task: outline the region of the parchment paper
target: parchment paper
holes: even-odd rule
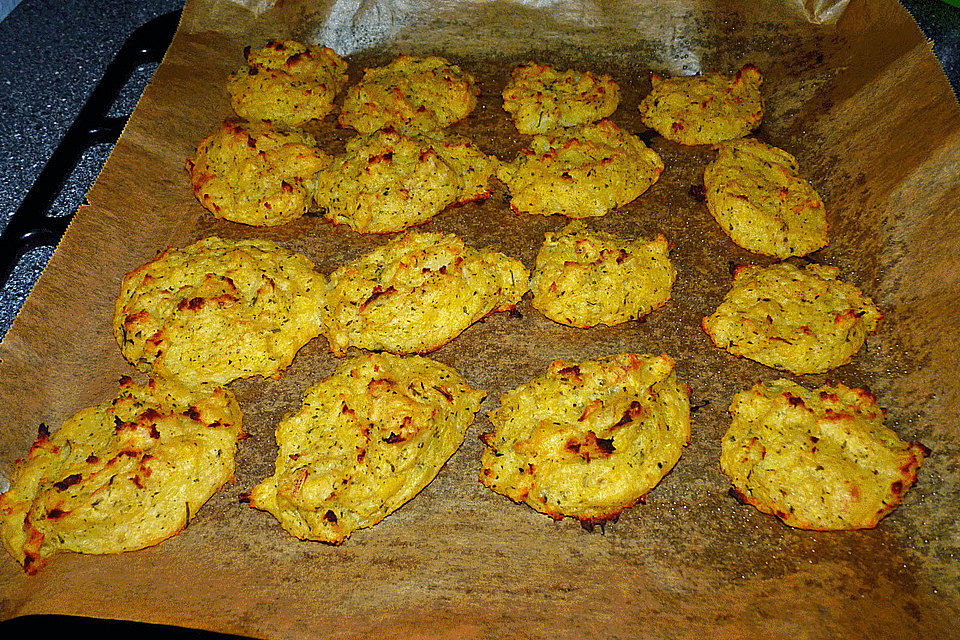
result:
[[[526,143],[501,108],[500,93],[513,65],[530,60],[612,73],[624,96],[613,121],[642,134],[636,105],[649,88],[649,71],[677,74],[755,65],[763,72],[766,113],[758,137],[792,152],[827,203],[831,245],[807,259],[840,267],[842,277],[875,297],[887,319],[853,363],[823,375],[797,378],[809,387],[831,380],[872,387],[901,438],[921,440],[934,451],[902,506],[872,531],[829,533],[797,531],[732,499],[717,462],[731,396],[757,382],[782,374],[715,349],[698,325],[730,287],[730,265],[770,262],[733,246],[691,191],[713,153],[704,148],[684,148],[644,133],[667,167],[658,183],[635,202],[591,224],[630,237],[664,234],[677,246],[671,255],[680,273],[670,303],[644,321],[581,331],[549,322],[524,300],[517,315],[493,315],[432,355],[490,393],[465,443],[430,486],[396,513],[337,547],[295,540],[268,514],[239,503],[238,496],[273,471],[275,426],[284,413],[298,408],[302,392],[337,366],[322,337],[305,346],[280,380],[253,379],[234,383],[251,437],[241,443],[236,481],[215,495],[183,533],[149,550],[98,557],[63,553],[30,578],[9,558],[0,558],[0,618],[33,613],[79,614],[175,624],[262,637],[673,638],[960,637],[958,415],[960,403],[960,210],[960,108],[928,45],[907,12],[894,2],[537,2],[349,1],[251,6],[201,0],[187,2],[179,33],[94,187],[0,349],[0,471],[7,473],[29,447],[41,422],[55,427],[79,409],[112,397],[120,375],[133,373],[111,336],[112,305],[122,277],[168,245],[183,246],[207,235],[270,238],[311,257],[324,274],[384,242],[310,216],[278,228],[258,229],[215,220],[194,200],[183,164],[201,139],[231,113],[223,87],[226,76],[241,65],[241,47],[290,36],[331,45],[350,55],[351,79],[400,53],[440,53],[479,76],[482,91],[477,112],[454,129],[507,161]],[[618,521],[589,532],[570,520],[556,523],[479,485],[479,440],[501,393],[537,375],[555,358],[582,360],[622,351],[669,354],[677,358],[679,377],[693,387],[694,436],[680,461],[643,504],[626,511]],[[423,228],[461,234],[474,246],[492,245],[532,266],[545,231],[561,229],[566,219],[512,215],[499,182],[489,200],[446,211]],[[328,151],[339,152],[351,132],[335,128],[333,116],[311,128]]]

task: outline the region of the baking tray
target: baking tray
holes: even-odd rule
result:
[[[768,571],[769,574],[760,576],[768,582],[771,587],[777,584],[789,584],[792,574],[803,571],[803,567],[792,567],[785,565],[781,566],[779,565],[770,564],[760,567],[760,571]],[[515,508],[511,510],[503,509],[503,514],[512,524],[517,525],[518,530],[531,524],[541,529],[546,530],[544,535],[553,535],[556,537],[562,537],[562,532],[554,534],[552,522],[549,526],[539,520],[529,519],[532,521],[527,523],[527,519],[523,512],[519,511]],[[556,602],[564,602],[565,597],[568,601],[570,592],[560,589],[555,593],[544,593],[538,594],[523,592],[513,592],[512,597],[521,598],[523,602],[528,602],[539,597],[539,602],[544,603],[543,596],[549,596]],[[334,554],[322,550],[308,549],[304,545],[304,551],[300,553],[299,546],[296,555],[305,557],[315,562],[323,562],[322,554],[329,556]],[[202,535],[203,529],[196,527],[191,530],[180,540],[176,540],[167,545],[167,548],[174,548],[186,541],[192,536]],[[358,559],[362,559],[362,557],[357,555],[353,555],[354,552],[360,551],[362,547],[359,544],[348,549],[346,560],[351,560],[356,564]],[[211,39],[199,34],[194,38],[194,43],[197,47],[210,45]],[[54,407],[54,410],[58,412],[62,410],[64,405],[76,403],[76,398],[65,397],[57,399],[61,401],[61,405]],[[595,538],[584,538],[582,541],[585,546],[589,546],[598,547],[602,544],[608,544],[600,540]],[[403,571],[404,567],[395,563],[386,565],[381,568],[395,573]],[[138,559],[144,559],[156,556],[156,554],[166,550],[162,549],[137,554]],[[645,512],[646,514],[659,508],[662,509],[664,505],[664,501],[660,499],[659,504],[655,500],[653,505],[648,505]],[[549,563],[546,563],[541,560],[536,566],[530,568],[535,577],[539,576],[538,570],[543,567],[550,567]],[[617,544],[623,542],[629,542],[629,540],[622,540],[618,538],[616,530],[619,527],[614,527],[611,544]],[[683,615],[683,606],[679,607],[671,607],[671,611],[662,612],[674,615]],[[201,614],[201,621],[206,622],[211,619],[214,612],[205,610]],[[329,617],[336,609],[325,609],[314,610],[316,614],[325,615]],[[116,295],[110,282],[107,282],[107,286],[102,287],[104,291],[103,295],[111,294]],[[803,611],[810,611],[810,603],[804,602],[795,602],[797,608],[803,607]],[[128,256],[124,259],[128,262],[136,263],[142,256],[138,254],[134,256]],[[378,530],[377,534],[385,533],[389,536],[391,532],[396,530],[396,526],[392,529],[388,527]],[[646,554],[643,556],[650,559],[653,562],[658,554],[656,553],[657,549],[653,549],[654,553]],[[95,388],[85,392],[88,395],[95,395],[103,390]],[[104,558],[101,563],[106,567],[113,563],[113,559]],[[241,516],[249,520],[257,516],[255,514],[251,514],[244,512]],[[826,560],[834,562],[843,561],[840,556],[827,558]],[[719,405],[707,408],[707,410],[716,413],[720,411]],[[681,588],[680,583],[668,583],[672,587]],[[499,583],[495,586],[509,588],[509,584]],[[845,549],[849,550],[849,546],[840,545],[839,548],[841,552]],[[269,538],[264,541],[268,544],[274,544],[273,538]],[[117,604],[112,606],[119,607],[123,598],[117,598]],[[678,519],[684,516],[679,510],[676,515]],[[480,557],[482,560],[482,555],[468,554],[473,558]],[[510,551],[508,547],[501,550],[508,555]],[[496,324],[501,321],[494,319],[489,324]],[[752,513],[746,511],[745,517],[752,517]],[[672,479],[674,485],[677,485],[678,477]],[[602,568],[602,564],[595,564],[593,568]],[[461,619],[467,621],[473,621],[469,616]],[[152,245],[148,249],[154,251],[157,245]],[[67,582],[61,589],[67,589],[69,584]],[[27,326],[21,321],[21,329]],[[426,498],[436,498],[435,491],[433,495]],[[227,534],[236,532],[226,529]],[[450,533],[445,529],[438,531],[441,533],[445,532]],[[602,586],[607,586],[609,583],[603,581]],[[313,354],[316,360],[320,358],[317,354]],[[100,196],[104,196],[104,191],[102,188]],[[811,539],[818,537],[816,536],[806,536]],[[84,576],[85,582],[90,576]],[[763,595],[765,599],[769,595],[765,593]],[[72,562],[76,560],[72,558],[68,561]],[[364,619],[359,623],[367,623]],[[570,528],[566,527],[562,529],[565,531]],[[418,615],[425,612],[417,611]],[[484,494],[484,499],[490,498]],[[882,546],[882,544],[876,548],[879,550]],[[330,582],[336,583],[336,580],[330,580]],[[780,597],[785,596],[781,591]],[[574,576],[565,576],[572,579]],[[142,610],[138,615],[143,615]],[[250,631],[249,626],[245,631]],[[401,514],[400,518],[404,518],[403,514]],[[98,290],[97,295],[102,293]],[[474,448],[476,448],[476,443],[474,442]],[[885,575],[880,577],[886,579]],[[215,510],[210,513],[217,513]],[[665,524],[670,524],[665,520]],[[552,559],[557,561],[557,558]],[[212,558],[205,558],[209,560]],[[124,594],[117,594],[122,596]]]

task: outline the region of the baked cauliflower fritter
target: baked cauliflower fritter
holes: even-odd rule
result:
[[[750,138],[720,144],[717,158],[705,169],[704,180],[707,208],[735,244],[750,251],[783,259],[793,256],[802,256],[828,245],[826,214],[822,200],[809,182],[799,176],[797,160],[787,152]]]
[[[529,273],[520,261],[488,248],[478,250],[465,245],[462,239],[452,234],[409,232],[401,237],[338,269],[331,274],[322,315],[325,336],[334,355],[342,357],[350,346],[402,354],[430,352],[449,342],[472,324],[489,314],[514,308],[528,289]]]
[[[642,121],[667,139],[686,145],[712,144],[744,137],[760,125],[763,111],[760,89],[763,77],[755,67],[747,65],[732,76],[716,73],[668,78],[662,78],[654,73],[651,77],[652,90],[639,104]]]
[[[560,233],[546,232],[545,241],[538,254],[531,282],[533,306],[550,319],[569,326],[585,328],[601,324],[612,326],[644,316],[668,302],[677,273],[669,258],[669,244],[663,234],[650,241],[625,239],[610,233],[589,230],[582,221],[569,223]]]
[[[608,119],[596,123],[535,136],[530,147],[521,151],[513,162],[500,165],[497,176],[509,187],[511,208],[517,212],[541,215],[558,214],[573,218],[601,216],[618,207],[636,199],[658,180],[664,166],[658,154],[645,146],[639,138],[621,129]]]
[[[80,411],[51,433],[43,424],[27,458],[18,461],[9,490],[0,496],[0,540],[13,557],[31,574],[39,570],[51,555],[63,551],[93,554],[117,553],[152,546],[180,532],[219,488],[233,478],[238,439],[243,435],[241,412],[233,393],[218,386],[194,392],[173,381],[153,379],[142,385],[123,377],[116,399]]]
[[[450,367],[422,357],[402,357],[389,354],[367,354],[344,361],[334,374],[307,390],[300,410],[284,418],[275,433],[279,448],[274,475],[257,485],[250,494],[250,505],[270,512],[279,520],[284,529],[297,538],[340,544],[357,528],[373,526],[407,502],[432,481],[460,445],[486,393],[472,389],[460,375]]]
[[[597,121],[610,116],[616,109],[619,103],[619,86],[608,74],[598,76],[591,72],[568,70],[561,72],[549,65],[530,63],[514,68],[510,80],[502,93],[504,109],[511,114],[519,132],[526,134],[546,133],[561,127],[573,127]]]
[[[396,128],[427,132],[444,128],[466,117],[475,108],[479,91],[473,76],[439,56],[419,57],[401,55],[385,66],[366,69],[360,83],[349,88],[339,120],[342,126],[353,128],[362,133],[368,133],[390,126]]]
[[[251,121],[266,120],[290,127],[298,127],[313,119],[322,119],[332,111],[335,97],[347,84],[347,62],[329,47],[310,46],[291,40],[269,42],[265,47],[257,49],[244,48],[246,66],[230,76],[226,84],[233,108],[240,117]]]
[[[762,512],[775,515],[792,527],[817,530],[839,530],[871,528],[896,507],[917,478],[917,470],[931,451],[919,442],[902,442],[895,432],[884,426],[884,412],[868,390],[836,384],[809,390],[789,380],[782,379],[772,382],[760,383],[736,396],[729,408],[734,420],[722,440],[721,470],[732,479],[735,494],[744,503],[753,505]]]
[[[316,190],[316,174],[331,164],[332,159],[320,150],[312,136],[302,132],[285,132],[277,130],[269,123],[242,123],[227,121],[216,131],[201,142],[194,157],[187,160],[186,167],[191,176],[194,192],[201,204],[218,218],[255,226],[272,226],[287,223],[305,214]]]
[[[235,379],[257,375],[271,378],[289,365],[300,348],[320,333],[318,311],[324,304],[325,279],[307,258],[266,240],[226,240],[211,236],[182,249],[167,249],[155,259],[124,276],[115,307],[114,334],[125,358],[140,369],[167,378],[174,378],[191,387],[205,383],[225,384]]]
[[[703,327],[715,345],[735,355],[749,358],[765,365],[799,374],[820,373],[848,363],[863,345],[867,334],[876,332],[883,314],[860,289],[836,279],[839,272],[837,268],[809,263],[803,270],[789,263],[779,263],[767,267],[755,266],[738,268],[735,272],[733,286],[717,310],[703,320]]]
[[[670,357],[625,353],[580,363],[554,361],[544,374],[502,395],[499,407],[488,415],[496,431],[480,436],[486,447],[482,457],[481,482],[494,491],[558,520],[571,515],[587,525],[617,518],[622,511],[642,500],[674,466],[691,437],[689,387],[676,379],[674,362]]]
[[[489,196],[489,182],[499,162],[479,150],[468,139],[436,133],[429,135],[405,134],[389,128],[366,135],[361,135],[348,142],[345,155],[317,176],[316,202],[325,212],[325,217],[335,223],[344,223],[360,233],[386,233],[399,231],[424,222],[451,205],[482,199]]]

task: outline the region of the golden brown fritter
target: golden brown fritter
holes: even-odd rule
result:
[[[521,151],[512,163],[501,165],[497,176],[510,187],[511,207],[516,212],[544,215],[560,214],[573,218],[601,216],[618,207],[636,199],[657,181],[663,169],[663,162],[657,153],[646,147],[639,138],[621,129],[608,119],[596,123],[535,136],[529,148]]]
[[[828,245],[826,215],[823,202],[810,183],[799,176],[796,158],[786,152],[749,137],[718,146],[718,157],[705,169],[704,182],[707,207],[719,224],[736,244],[750,251],[783,259],[793,256],[802,256]]]
[[[916,480],[918,468],[931,451],[918,442],[904,442],[884,424],[884,412],[868,390],[836,384],[809,390],[789,380],[782,379],[760,384],[736,396],[729,408],[734,420],[722,440],[721,468],[731,479],[739,499],[781,519],[790,526],[816,530],[838,530],[871,528],[898,505]]]
[[[601,324],[612,326],[644,316],[668,302],[677,273],[669,258],[670,245],[662,234],[652,241],[625,239],[609,233],[589,230],[581,220],[569,224],[559,233],[548,232],[538,255],[531,282],[534,295],[532,305],[551,320],[574,327],[586,328]]]
[[[802,270],[789,263],[779,263],[767,267],[755,266],[738,268],[735,273],[733,286],[715,312],[704,319],[702,325],[716,346],[725,349],[735,355],[749,358],[767,366],[790,371],[797,374],[821,373],[849,362],[863,345],[867,335],[876,331],[883,316],[875,304],[856,287],[836,279],[839,272],[837,268],[810,263]]]
[[[302,346],[321,333],[318,315],[325,298],[325,279],[307,258],[266,240],[226,240],[211,236],[182,249],[168,249],[152,261],[125,275],[115,307],[114,334],[124,356],[140,369],[167,378],[175,378],[191,387],[205,383],[225,384],[237,378],[259,375],[271,378],[288,366]]]
[[[760,125],[763,110],[760,89],[763,77],[755,67],[747,65],[732,76],[716,73],[668,78],[652,75],[652,90],[641,102],[639,106],[643,122],[669,140],[688,145],[712,144],[744,137]]]
[[[473,390],[453,368],[419,356],[403,357],[387,354],[367,354],[344,361],[334,374],[307,390],[300,410],[284,418],[275,433],[279,448],[274,474],[255,487],[250,494],[250,505],[271,512],[288,532],[298,538],[340,544],[355,530],[375,525],[412,498],[436,477],[442,466],[460,446],[486,392]]]
[[[7,549],[29,574],[36,572],[50,555],[62,551],[103,554],[134,550],[154,545],[178,533],[220,487],[233,478],[238,439],[243,435],[241,413],[233,393],[217,386],[194,392],[173,381],[152,379],[142,386],[124,378],[116,399],[80,411],[52,433],[41,424],[38,437],[25,460],[20,460],[12,476],[10,489],[0,496],[0,538]]]
[[[389,128],[352,139],[347,145],[346,154],[317,176],[316,202],[324,211],[325,217],[335,223],[342,223],[361,233],[386,233],[399,231],[424,222],[444,210],[447,206],[486,198],[489,194],[489,182],[498,165],[498,161],[479,150],[467,139],[435,132],[429,135],[407,134]]]
[[[529,288],[529,273],[520,261],[488,248],[474,249],[452,234],[409,232],[403,236],[336,270],[330,277],[327,298],[323,311],[324,332],[333,353],[341,357],[350,346],[402,354],[427,353],[449,342],[471,325],[488,314],[513,308]]]
[[[568,70],[561,72],[549,65],[529,63],[515,68],[507,85],[502,94],[505,110],[511,113],[518,130],[525,134],[545,133],[561,127],[572,127],[598,121],[611,115],[619,105],[619,86],[607,73],[599,76],[591,72]]]
[[[473,76],[439,56],[419,57],[401,55],[386,66],[366,69],[360,83],[349,88],[339,120],[341,125],[354,128],[362,133],[369,133],[388,126],[396,128],[425,132],[441,129],[465,118],[475,107],[479,90]]]
[[[556,361],[541,375],[501,396],[500,406],[488,415],[496,431],[480,436],[487,448],[482,457],[481,482],[494,491],[558,520],[571,515],[586,525],[617,518],[622,511],[642,500],[676,464],[691,435],[688,386],[677,381],[671,357],[625,353],[579,363]]]
[[[331,48],[310,46],[294,41],[270,41],[265,47],[257,49],[245,48],[244,53],[246,67],[229,76],[226,86],[234,109],[238,115],[247,120],[266,120],[290,127],[298,127],[313,119],[322,119],[332,110],[335,96],[347,85],[347,63]]]
[[[218,218],[255,226],[272,226],[287,223],[306,213],[316,191],[316,174],[332,163],[332,159],[317,148],[315,139],[304,132],[281,132],[268,123],[242,123],[227,121],[216,131],[201,142],[194,157],[187,160],[186,167],[191,176],[194,192],[201,204]]]

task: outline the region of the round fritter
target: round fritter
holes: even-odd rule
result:
[[[512,116],[519,132],[526,134],[545,133],[560,127],[571,127],[597,121],[610,116],[616,109],[619,103],[619,86],[609,75],[598,76],[594,73],[571,70],[561,72],[549,65],[530,63],[514,68],[511,78],[502,94],[504,102],[503,106]]]
[[[900,503],[905,493],[916,481],[918,468],[931,451],[918,442],[904,442],[884,424],[884,412],[869,391],[840,384],[827,386],[811,391],[789,380],[781,379],[773,382],[760,383],[736,396],[729,409],[734,419],[722,442],[721,469],[732,479],[735,494],[742,502],[753,505],[763,512],[775,515],[790,526],[815,530],[841,530],[871,528]]]
[[[250,492],[250,505],[271,512],[288,532],[297,538],[340,544],[357,528],[373,526],[404,504],[430,483],[461,444],[486,392],[473,390],[454,369],[423,357],[403,357],[387,354],[367,354],[343,362],[334,374],[306,391],[301,410],[284,418],[275,433],[279,448],[274,475],[259,484]]]
[[[488,415],[496,431],[480,436],[486,447],[482,457],[481,482],[494,491],[558,520],[568,515],[590,524],[617,518],[621,511],[642,500],[674,466],[691,437],[689,387],[677,381],[671,357],[624,353],[578,364],[555,360],[544,374],[502,395],[499,407]]]
[[[599,122],[535,137],[530,147],[521,151],[512,163],[501,165],[497,176],[509,186],[512,209],[517,212],[544,215],[560,214],[573,218],[602,216],[611,210],[634,200],[657,181],[664,166],[658,154],[645,146],[639,138],[621,129],[608,119]]]
[[[410,232],[331,273],[322,319],[330,348],[334,355],[342,356],[349,346],[404,354],[429,352],[447,343],[476,321],[491,313],[514,308],[528,289],[529,273],[520,261],[488,248],[477,250],[465,245],[461,238],[451,234]]]
[[[849,362],[854,354],[863,346],[866,335],[876,331],[883,316],[870,298],[864,295],[860,289],[836,279],[839,269],[811,263],[802,270],[789,263],[779,263],[766,267],[740,267],[736,270],[732,288],[714,314],[703,319],[702,325],[716,346],[765,365],[799,374],[821,373]]]
[[[706,201],[709,211],[736,244],[750,251],[783,259],[792,256],[802,256],[828,245],[826,213],[822,201],[809,182],[799,176],[797,160],[787,152],[749,138],[719,145],[717,158],[706,168],[704,175]]]
[[[117,398],[79,412],[52,433],[42,424],[36,441],[25,460],[19,460],[8,491],[0,496],[0,536],[5,547],[29,574],[37,571],[49,556],[60,551],[101,554],[134,550],[154,545],[178,533],[217,490],[233,477],[237,442],[243,434],[241,412],[232,392],[219,387],[194,392],[173,381],[151,380],[143,386],[122,378]]]
[[[758,127],[762,119],[762,101],[760,91],[762,76],[756,68],[748,65],[742,68],[733,77],[717,73],[667,78],[652,74],[652,90],[640,103],[641,120],[666,138],[685,145],[714,144],[743,137]]]
[[[531,282],[533,306],[550,319],[569,326],[585,328],[601,324],[612,326],[644,316],[667,302],[677,273],[669,259],[669,244],[662,234],[652,241],[638,240],[631,241],[609,233],[589,230],[582,221],[569,223],[560,233],[547,232],[545,241],[538,254]]]
[[[416,57],[401,55],[384,67],[366,69],[359,84],[349,88],[339,120],[340,124],[367,133],[389,126],[424,131],[432,131],[446,127],[466,117],[475,107],[479,91],[474,77],[441,57]]]
[[[113,332],[125,357],[139,368],[167,378],[176,378],[190,386],[207,383],[225,384],[237,378],[259,375],[273,376],[290,364],[297,351],[321,331],[317,316],[323,304],[325,279],[307,258],[265,240],[226,240],[211,236],[183,249],[167,249],[155,259],[125,276],[116,303]]]
[[[315,140],[306,133],[278,131],[268,123],[245,124],[228,121],[200,143],[195,156],[187,160],[186,167],[191,176],[194,192],[201,204],[218,218],[256,226],[274,226],[294,220],[306,213],[316,187],[316,173],[331,163],[332,159],[317,148]]]
[[[404,134],[390,128],[367,135],[361,135],[348,142],[345,156],[336,160],[329,168],[319,174],[315,200],[333,223],[344,223],[360,233],[381,233],[396,232],[426,221],[449,205],[482,199],[489,195],[488,183],[498,164],[497,160],[485,154],[463,138],[449,136]]]
[[[239,116],[248,120],[266,120],[292,127],[298,127],[313,119],[321,119],[331,112],[335,96],[347,85],[347,63],[334,51],[327,47],[310,46],[294,41],[270,41],[265,47],[258,49],[244,48],[247,67],[239,70],[229,77],[226,85],[234,109]]]

